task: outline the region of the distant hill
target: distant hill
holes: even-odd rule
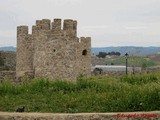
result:
[[[10,46],[6,46],[8,47],[0,47],[0,51],[16,51],[16,47]]]
[[[125,55],[123,54],[128,53],[130,55],[144,56],[152,54],[156,54],[160,52],[160,47],[141,47],[127,46],[124,46],[120,47],[106,47],[96,48],[92,48],[92,53],[97,54],[101,51],[104,52],[113,52],[111,51],[120,52],[122,56],[123,55]]]
[[[92,53],[97,54],[101,51],[102,52],[110,52],[114,51],[119,52],[122,54],[120,55],[125,55],[123,54],[128,53],[130,55],[145,56],[147,55],[160,53],[160,47],[143,47],[127,46],[123,46],[121,47],[104,47],[96,48],[92,48]],[[6,46],[8,47],[0,47],[0,51],[16,51],[16,47],[10,46]]]

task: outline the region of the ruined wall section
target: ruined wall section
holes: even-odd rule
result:
[[[63,71],[65,76],[63,77],[65,78],[69,78],[69,80],[76,80],[77,76],[77,72],[76,63],[77,65],[76,56],[76,52],[77,46],[76,46],[78,42],[77,39],[77,32],[76,34],[77,23],[76,21],[69,19],[65,19],[67,20],[64,20],[63,26],[63,30],[65,35],[64,40],[65,38],[65,44],[64,46],[66,47],[64,60],[63,63],[65,64],[64,69],[67,69]]]
[[[31,72],[32,74],[33,68],[33,43],[32,45],[33,40],[32,35],[28,34],[28,26],[18,26],[17,29],[17,44],[16,59],[16,76],[19,77],[30,74]]]
[[[89,37],[81,37],[79,40],[77,52],[77,63],[78,73],[79,77],[81,75],[90,76],[91,72],[91,38]]]
[[[74,38],[75,38],[75,30],[73,30],[73,20],[64,20],[63,29],[61,29],[61,19],[54,19],[54,22],[51,23],[51,27],[50,25],[49,27],[50,21],[46,22],[42,22],[45,20],[35,22],[37,23],[35,27],[34,26],[33,35],[35,40],[34,49],[34,55],[33,66],[35,73],[35,77],[48,77],[54,79],[65,79],[69,80],[76,79],[76,74],[73,74],[76,62],[76,42]]]
[[[84,71],[86,76],[90,76],[91,72],[91,37],[87,37],[83,40],[84,39],[81,40],[82,46],[82,71]]]
[[[46,63],[47,62],[45,62],[47,58],[46,57],[45,48],[46,50],[46,43],[48,39],[48,33],[50,29],[50,20],[44,19],[42,20],[37,20],[36,22],[36,26],[33,26],[32,29],[32,34],[34,38],[34,50],[33,61],[33,65],[34,75],[35,77],[40,75],[40,73],[43,78],[44,75],[44,70],[42,69],[46,69],[44,67]]]
[[[77,36],[77,21],[76,21],[69,19],[64,20],[63,24],[63,28],[61,28],[61,19],[54,19],[53,23],[50,20],[46,19],[41,19],[43,20],[38,20],[36,21],[36,25],[32,26],[32,33],[30,36],[28,33],[28,27],[26,26],[18,27],[17,32],[17,76],[21,76],[25,75],[26,72],[32,72],[33,76],[36,77],[47,77],[53,79],[74,80],[81,74],[85,75],[89,75],[90,73],[90,38],[81,38],[80,42]],[[84,56],[83,54],[84,49],[86,52]]]
[[[66,19],[65,21],[64,19],[63,30],[67,33],[65,34],[71,38],[76,38],[77,36],[77,21],[75,21],[70,19]]]

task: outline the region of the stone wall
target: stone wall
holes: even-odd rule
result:
[[[7,80],[9,80],[14,81],[16,74],[16,72],[14,71],[0,71],[0,81]]]
[[[11,70],[11,71],[15,70],[16,62],[16,53],[11,51],[0,51],[0,57],[1,61],[5,62],[4,63],[2,66],[0,63],[0,71],[7,70]]]
[[[20,26],[18,27],[17,28],[17,45],[16,60],[16,72],[17,76],[22,76],[26,74],[26,72],[29,72],[33,70],[33,65],[31,64],[33,64],[32,60],[33,62],[32,58],[33,60],[32,55],[33,54],[32,47],[33,47],[32,44],[31,38],[32,36],[28,34],[28,26]]]
[[[33,75],[33,77],[47,77],[51,79],[75,80],[76,80],[76,78],[82,74],[88,76],[90,76],[91,66],[91,38],[89,37],[84,37],[78,38],[77,35],[77,21],[69,19],[64,20],[63,24],[63,28],[61,28],[61,19],[54,19],[53,23],[50,20],[46,19],[41,19],[43,20],[38,20],[36,21],[36,25],[33,25],[32,30],[32,34],[28,34],[28,26],[18,26],[17,29],[17,59],[16,74],[17,78],[27,75]]]
[[[121,113],[86,113],[68,114],[62,114],[42,113],[8,113],[0,112],[0,120],[160,120],[160,112],[158,111],[154,111],[156,112],[143,112]]]

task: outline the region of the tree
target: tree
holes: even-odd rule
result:
[[[96,56],[100,58],[105,58],[107,54],[106,52],[99,52],[100,53]]]
[[[97,54],[96,56],[100,58],[105,58],[107,55],[112,56],[113,55],[120,56],[122,54],[120,52],[116,52],[112,51],[113,52],[107,52],[109,53],[103,52],[99,52],[98,56]]]
[[[115,52],[115,55],[120,56],[122,54],[119,52]]]
[[[122,54],[120,52],[116,52],[112,51],[113,52],[108,52],[107,55],[113,55],[120,56]]]

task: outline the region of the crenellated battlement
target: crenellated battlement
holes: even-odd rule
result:
[[[28,26],[23,26],[25,25],[21,26],[18,26],[17,29],[17,35],[20,34],[28,34]]]
[[[52,30],[58,30],[56,31],[61,30],[61,19],[54,19],[54,21],[52,23]]]
[[[28,34],[28,26],[18,26],[17,29],[17,59],[16,74],[17,78],[21,77],[25,75],[36,77],[47,77],[53,79],[75,80],[76,78],[82,74],[89,76],[90,75],[90,71],[91,43],[91,38],[89,37],[82,37],[78,38],[77,35],[77,21],[75,20],[69,19],[65,19],[62,23],[62,19],[55,19],[52,21],[48,19],[44,19],[40,20],[36,20],[36,24],[32,26],[32,34]]]
[[[65,19],[67,20],[65,20],[64,19],[63,30],[73,30],[73,20],[69,19]]]
[[[48,32],[52,31],[52,33],[55,31],[61,31],[61,32],[63,31],[66,36],[73,37],[77,37],[77,21],[75,20],[69,19],[65,19],[63,23],[63,28],[60,27],[62,26],[61,21],[63,20],[59,19],[54,19],[52,23],[49,19],[43,19],[41,20],[36,20],[35,26],[34,24],[32,27],[32,34],[35,34],[40,31],[48,31]],[[25,35],[26,33],[27,26],[18,26],[21,28],[17,28],[17,33],[18,31],[18,29],[23,29],[21,30],[20,30],[23,34],[23,30]]]
[[[79,43],[90,43],[91,41],[91,37],[80,37],[79,39]]]
[[[61,19],[54,19],[54,21],[52,22],[48,19],[44,19],[40,20],[36,20],[35,26],[34,24],[32,27],[32,34],[37,30],[47,30],[60,31],[62,30],[68,32],[73,32],[72,35],[73,33],[76,38],[77,34],[77,21],[75,20],[69,19],[65,19],[63,23],[63,28],[61,28]],[[28,26],[22,25],[24,26],[18,26],[17,29],[17,33],[24,34],[28,34]]]
[[[51,23],[49,19],[41,19],[43,20],[38,20],[36,21],[36,25],[37,29],[42,30],[50,30],[51,25],[50,27],[50,25]]]

